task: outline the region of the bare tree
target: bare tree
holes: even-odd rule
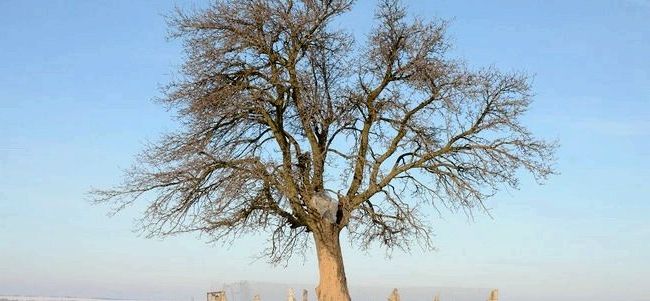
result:
[[[502,73],[495,69],[471,70],[462,61],[448,58],[448,45],[444,37],[446,22],[410,19],[398,1],[383,0],[376,11],[376,24],[365,43],[355,43],[347,32],[333,27],[330,21],[351,8],[353,0],[218,0],[205,10],[189,12],[177,11],[170,21],[173,36],[184,41],[187,57],[179,79],[168,86],[162,102],[177,110],[183,127],[146,149],[126,174],[123,184],[111,189],[93,191],[96,202],[111,202],[119,210],[143,197],[150,202],[143,219],[143,230],[154,237],[198,230],[218,241],[228,241],[248,232],[269,233],[269,245],[265,253],[276,264],[315,242],[321,279],[316,290],[319,301],[349,300],[339,236],[346,228],[352,241],[367,249],[373,241],[390,250],[396,247],[407,249],[413,241],[430,248],[430,228],[422,208],[441,205],[470,212],[483,209],[483,202],[502,187],[517,187],[517,171],[522,167],[540,180],[550,175],[554,144],[537,139],[518,121],[532,99],[526,75]]]

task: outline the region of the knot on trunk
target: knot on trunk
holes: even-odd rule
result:
[[[327,192],[323,191],[314,194],[311,200],[311,206],[316,209],[321,218],[328,222],[333,224],[337,222],[338,202],[335,198],[332,198]]]

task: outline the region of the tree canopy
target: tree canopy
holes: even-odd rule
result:
[[[389,249],[419,242],[430,246],[430,225],[424,212],[428,204],[466,210],[483,209],[483,202],[503,187],[517,187],[519,169],[527,170],[540,180],[552,173],[554,143],[535,138],[520,121],[531,101],[530,79],[523,73],[503,73],[495,68],[473,70],[461,59],[449,57],[445,21],[410,18],[398,1],[381,0],[375,15],[375,24],[365,41],[357,41],[343,28],[333,27],[332,20],[351,9],[352,0],[226,0],[213,2],[207,9],[190,12],[178,10],[170,20],[173,37],[184,41],[186,57],[178,79],[167,86],[162,102],[178,111],[182,128],[145,149],[118,187],[93,192],[97,202],[112,202],[120,209],[141,197],[150,200],[143,229],[153,236],[198,231],[219,241],[250,232],[269,233],[268,255],[272,262],[280,262],[308,245],[311,231],[317,240],[324,233],[339,233],[346,228],[350,238],[364,248],[375,242]]]

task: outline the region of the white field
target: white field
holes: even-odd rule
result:
[[[315,300],[314,289],[311,285],[249,282],[241,282],[217,286],[211,290],[226,290],[228,301],[251,301],[255,295],[259,294],[262,301],[286,301],[288,289],[293,289],[297,300],[301,300],[302,290],[307,288],[310,300]],[[490,290],[485,288],[459,288],[427,287],[404,287],[399,289],[401,300],[408,301],[430,301],[438,293],[442,301],[477,301],[486,300]],[[0,301],[160,301],[162,300],[97,298],[67,297],[0,295]],[[379,287],[357,287],[351,286],[350,290],[353,301],[386,301],[393,288]],[[206,294],[191,299],[177,301],[204,301]]]
[[[0,301],[154,301],[152,300],[145,300],[123,299],[96,298],[65,297],[59,297],[37,296],[29,296],[7,295],[0,295]]]

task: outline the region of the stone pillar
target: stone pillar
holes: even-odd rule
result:
[[[440,301],[440,294],[438,293],[434,296],[433,301]]]
[[[400,298],[397,287],[392,292],[388,299],[388,301],[400,301]]]
[[[227,301],[226,295],[225,291],[219,291],[217,292],[208,292],[207,295],[207,301]]]
[[[291,288],[288,290],[288,294],[287,301],[296,301],[295,296],[295,292],[293,288]]]
[[[488,301],[498,301],[499,297],[498,298],[499,292],[498,294],[498,289],[494,289],[490,292],[489,296]]]

